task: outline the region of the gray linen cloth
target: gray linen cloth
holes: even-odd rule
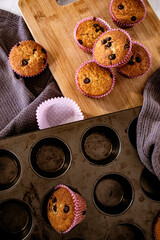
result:
[[[8,56],[11,49],[17,42],[27,40],[34,40],[30,33],[22,17],[16,15],[6,11],[0,9],[0,138],[5,137],[11,136],[32,131],[39,129],[36,120],[36,110],[39,104],[45,100],[56,97],[62,96],[62,94],[48,67],[44,71],[44,72],[35,77],[29,78],[23,78],[14,73],[10,66],[8,59]]]
[[[148,79],[146,84],[144,88],[143,97],[143,103],[141,111],[138,118],[137,125],[137,150],[140,158],[142,162],[150,172],[151,172],[157,176],[160,181],[160,68],[158,68],[154,74]]]

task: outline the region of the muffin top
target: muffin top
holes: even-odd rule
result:
[[[36,75],[42,71],[45,67],[47,63],[47,54],[45,49],[39,44],[33,41],[28,40],[26,41],[20,42],[15,45],[11,50],[9,57],[10,62],[11,66],[16,73],[23,76],[32,76]]]
[[[139,22],[144,17],[145,13],[145,6],[142,2],[141,0],[113,0],[111,7],[111,10],[115,18],[122,23],[131,24]]]
[[[85,20],[81,22],[80,23],[77,28],[76,31],[76,38],[79,44],[87,48],[92,49],[94,44],[96,40],[101,34],[109,29],[109,27],[107,27],[104,22],[97,19],[99,18],[93,17],[93,19],[89,20]]]
[[[103,68],[93,61],[92,61],[83,65],[80,69],[77,74],[77,83],[82,92],[87,95],[95,97],[98,96],[100,96],[106,93],[110,90],[113,85],[113,76],[110,70],[106,68]]]
[[[58,188],[51,196],[49,199],[47,207],[47,212],[48,218],[51,224],[54,229],[60,232],[63,232],[67,230],[71,225],[73,221],[74,217],[74,203],[71,195],[69,191],[65,188]]]
[[[118,69],[123,73],[123,74],[131,77],[138,76],[143,74],[149,69],[150,65],[150,58],[148,53],[146,49],[141,45],[137,43],[132,42],[132,55],[128,63],[124,66]]]
[[[153,232],[155,240],[160,240],[160,213],[158,217],[156,217],[156,218],[153,229]]]
[[[100,36],[94,46],[93,51],[93,56],[96,61],[100,64],[107,67],[108,66],[110,66],[121,63],[124,58],[126,58],[126,57],[128,53],[131,49],[131,44],[129,35],[124,31],[118,29],[114,29],[106,32]]]

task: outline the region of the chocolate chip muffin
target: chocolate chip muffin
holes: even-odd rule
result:
[[[55,189],[55,191],[54,191],[49,199],[47,207],[47,213],[48,219],[50,223],[55,230],[60,233],[66,233],[72,229],[72,228],[83,220],[84,220],[86,213],[86,204],[84,200],[79,194],[72,191],[71,189],[64,185],[58,185]]]
[[[34,41],[28,40],[27,41],[23,41],[18,43],[12,48],[10,52],[9,57],[10,64],[13,70],[18,74],[25,77],[29,77],[34,76],[42,72],[45,68],[47,64],[47,53],[45,49],[39,44]]]
[[[95,61],[91,60],[92,61],[88,61],[81,65],[77,72],[76,73],[76,83],[78,88],[83,94],[88,96],[94,98],[102,97],[110,93],[114,86],[115,82],[115,78],[113,73],[110,69],[99,66]]]
[[[97,38],[104,32],[110,29],[110,27],[108,23],[101,19],[97,17],[90,17],[82,20],[77,24],[74,30],[74,37],[77,43],[81,49],[87,52],[92,52],[93,46]]]
[[[121,66],[125,64],[129,61],[131,54],[131,48],[132,44],[131,39],[129,35],[126,31],[119,29],[111,29],[113,30],[109,30],[101,35],[100,36],[95,43],[93,50],[93,57],[96,62],[103,67],[117,67]]]
[[[144,2],[141,0],[112,0],[110,4],[110,12],[113,19],[114,23],[120,27],[125,28],[131,27],[138,23],[139,23],[144,19],[146,12],[146,8]]]
[[[146,47],[141,44],[137,42],[132,42],[132,54],[130,59],[128,63],[124,66],[118,69],[119,73],[124,76],[130,78],[138,77],[141,76],[146,73],[149,69],[151,65],[151,56],[149,52]]]

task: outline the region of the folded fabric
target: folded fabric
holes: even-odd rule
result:
[[[22,17],[16,15],[6,11],[0,9],[0,137],[6,137],[15,135],[35,130],[37,130],[38,126],[36,120],[36,109],[41,102],[50,98],[61,96],[63,96],[59,88],[48,67],[46,68],[44,72],[39,75],[35,77],[29,78],[23,78],[14,73],[10,66],[8,59],[9,52],[13,46],[18,42],[26,40],[34,40],[26,25]]]
[[[160,181],[160,68],[158,68],[154,74],[148,79],[146,84],[144,88],[143,99],[143,103],[142,108],[139,115],[137,123],[137,150],[140,158],[142,162],[146,167],[147,169],[157,176]]]

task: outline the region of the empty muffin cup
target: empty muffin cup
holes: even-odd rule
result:
[[[13,186],[18,180],[20,175],[21,169],[19,161],[17,157],[11,152],[7,150],[1,149],[0,150],[0,191],[5,190]]]
[[[146,238],[142,230],[136,225],[128,223],[122,223],[117,225],[112,228],[111,229],[107,235],[107,236],[105,240],[122,240],[120,239],[127,240],[145,240]]]
[[[109,173],[99,178],[94,187],[93,194],[93,199],[96,206],[99,210],[105,214],[110,215],[115,215],[120,214],[124,212],[129,208],[133,201],[133,190],[131,184],[127,179],[127,178],[117,173]]]
[[[71,162],[71,154],[69,148],[62,140],[55,138],[46,138],[42,139],[33,146],[31,150],[30,156],[31,164],[35,172],[39,175],[46,178],[56,178],[62,175],[67,171],[70,166]]]
[[[20,240],[24,239],[30,232],[32,227],[32,215],[29,206],[25,203],[19,200],[15,199],[10,199],[0,203],[0,233],[1,239],[5,239]]]
[[[95,126],[87,130],[84,134],[82,138],[81,145],[82,151],[84,155],[85,158],[91,163],[97,165],[105,165],[115,160],[119,153],[120,149],[120,141],[118,136],[116,132],[112,129],[106,126],[104,126],[98,125],[100,126]]]
[[[140,180],[141,187],[146,196],[151,199],[155,201],[160,201],[160,182],[156,176],[157,175],[155,175],[148,170],[149,169],[144,168],[144,170],[142,172]]]
[[[128,130],[128,135],[130,142],[135,149],[137,149],[136,133],[136,130],[138,117],[136,117],[130,124]]]

